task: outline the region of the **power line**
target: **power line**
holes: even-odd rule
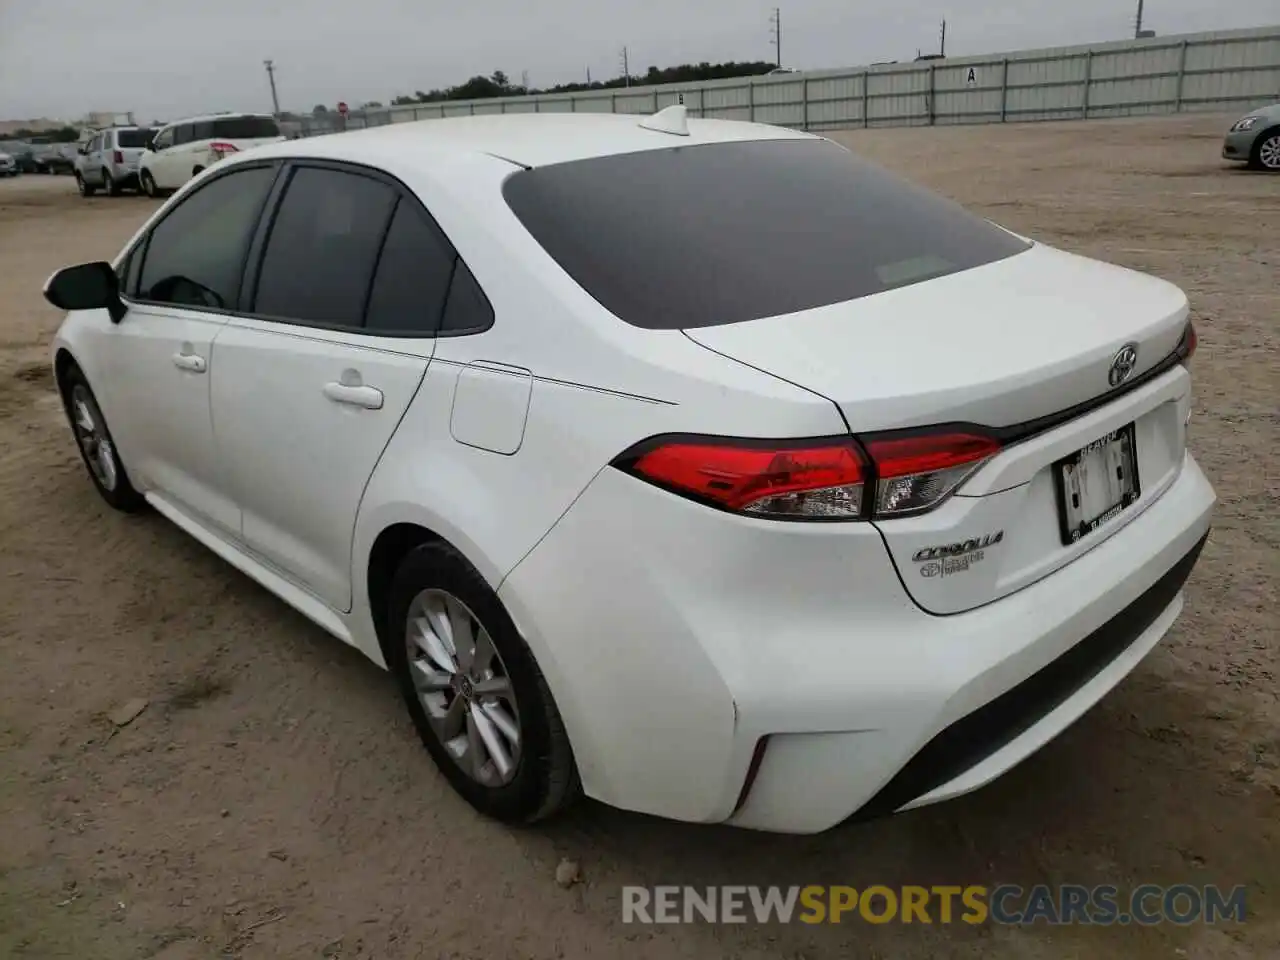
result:
[[[780,8],[775,7],[770,17],[771,33],[772,38],[775,49],[775,65],[780,68],[782,64],[781,55],[782,23]]]
[[[268,77],[270,85],[274,112],[276,115],[280,114],[280,110],[274,74],[275,70],[273,60],[268,59],[263,61]]]

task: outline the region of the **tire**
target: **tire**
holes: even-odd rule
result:
[[[1274,173],[1280,172],[1280,125],[1264,131],[1256,138],[1250,156],[1249,165],[1255,169],[1263,170]]]
[[[81,173],[78,170],[75,174],[75,178],[80,195],[86,198],[91,197],[96,193],[96,188],[88,184],[84,179]]]
[[[387,658],[419,735],[439,769],[458,793],[480,813],[509,824],[526,824],[547,818],[567,807],[582,792],[568,737],[546,681],[498,597],[466,559],[445,543],[428,543],[410,552],[394,576],[389,594]],[[439,667],[439,655],[433,663],[416,625],[440,622],[470,622],[463,636],[490,637],[492,651],[485,664],[472,664],[472,676],[467,673],[466,639],[439,652],[453,656],[453,669],[434,669],[433,693],[420,693],[414,677],[424,677],[424,666]],[[504,773],[485,739],[485,731],[503,747],[510,768]],[[485,687],[495,691],[504,685],[508,693],[485,697]],[[476,757],[486,762],[477,773]],[[508,732],[514,728],[518,739],[512,742]]]
[[[204,171],[205,167],[198,165],[192,168],[191,179],[197,176]]]
[[[160,195],[152,175],[148,170],[142,170],[139,175],[139,188],[141,193],[150,198],[155,199]]]
[[[108,196],[116,197],[120,195],[121,189],[109,171],[104,169],[102,172],[103,178],[103,187]]]
[[[93,392],[80,369],[73,365],[68,369],[60,384],[65,410],[77,443],[77,447],[91,480],[104,500],[114,509],[127,513],[137,512],[145,506],[145,500],[132,485]],[[94,442],[86,440],[86,434],[93,434]]]

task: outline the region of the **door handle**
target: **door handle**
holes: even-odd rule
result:
[[[204,373],[207,368],[207,364],[204,358],[196,354],[178,353],[173,356],[173,363],[180,369],[196,373]]]
[[[328,382],[323,388],[323,395],[332,401],[343,404],[374,410],[381,409],[384,399],[383,392],[371,386],[359,385],[350,385],[339,382]]]

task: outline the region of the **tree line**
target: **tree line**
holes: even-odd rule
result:
[[[477,75],[460,85],[399,95],[391,99],[391,105],[406,105],[457,100],[468,100],[541,94],[567,93],[624,88],[632,84],[643,85],[692,82],[762,75],[776,68],[775,64],[766,61],[710,63],[705,61],[697,64],[686,64],[664,68],[650,66],[644,74],[628,76],[622,75],[603,81],[565,83],[546,88],[532,88],[513,83],[501,69],[486,77]],[[379,101],[370,101],[361,105],[362,110],[381,109],[384,105]],[[318,103],[311,113],[317,116],[330,112],[331,108]]]
[[[68,126],[52,129],[37,130],[26,128],[22,128],[15,130],[10,134],[0,138],[5,139],[26,140],[38,137],[57,143],[73,143],[79,140],[80,132],[77,128]]]

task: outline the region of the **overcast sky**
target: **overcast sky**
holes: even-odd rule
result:
[[[262,60],[275,59],[281,108],[307,112],[317,103],[388,101],[393,95],[461,83],[473,75],[502,70],[518,83],[524,70],[532,86],[619,74],[621,47],[628,45],[632,73],[682,62],[772,59],[769,18],[775,3],[739,0],[343,0],[0,0],[0,120],[32,117],[77,118],[91,111],[134,111],[142,121],[217,110],[270,110],[271,100]],[[1132,34],[1136,0],[778,0],[783,10],[783,65],[806,68],[858,65],[879,60],[906,60],[937,49],[939,21],[948,18],[947,52],[958,55],[1116,39]],[[1279,0],[1146,0],[1146,25],[1162,34],[1280,23]]]

